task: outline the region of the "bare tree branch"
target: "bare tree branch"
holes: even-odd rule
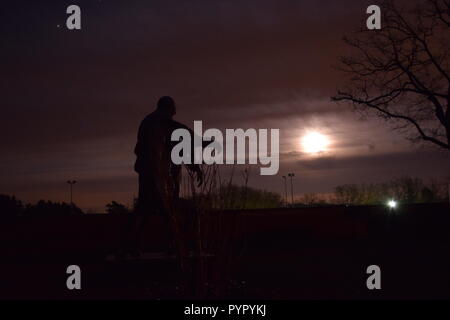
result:
[[[417,1],[405,8],[398,8],[391,0],[387,0],[381,6],[383,17],[383,25],[381,30],[361,30],[351,37],[345,37],[344,42],[355,50],[355,54],[340,58],[338,69],[342,71],[349,77],[347,88],[339,90],[332,100],[349,102],[359,109],[373,111],[378,116],[388,120],[402,123],[415,132],[417,138],[445,149],[450,150],[450,6],[450,0],[437,0]]]

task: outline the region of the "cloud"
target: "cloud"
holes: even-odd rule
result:
[[[354,172],[363,171],[367,172],[384,170],[389,171],[397,171],[399,175],[407,174],[417,176],[427,175],[433,172],[436,165],[440,167],[444,167],[450,168],[447,157],[439,156],[434,151],[416,151],[391,153],[369,154],[363,154],[355,156],[340,157],[334,156],[328,156],[298,160],[296,164],[298,169],[305,172],[323,171],[321,172],[344,170],[350,172]]]

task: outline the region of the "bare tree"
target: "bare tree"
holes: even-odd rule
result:
[[[407,137],[413,141],[423,140],[450,151],[450,5],[450,0],[410,1],[406,6],[401,8],[390,0],[381,4],[382,20],[382,30],[360,30],[350,37],[344,37],[344,42],[351,47],[352,54],[340,58],[339,69],[349,74],[347,86],[339,90],[332,100],[350,102],[357,110],[374,114],[388,121],[395,123],[395,128],[406,131]]]

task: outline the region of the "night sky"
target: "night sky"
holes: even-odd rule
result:
[[[39,200],[69,201],[67,179],[77,179],[74,202],[84,209],[103,210],[104,205],[112,200],[130,204],[137,191],[137,176],[133,169],[137,128],[144,116],[153,110],[159,96],[169,95],[175,98],[179,109],[175,119],[192,127],[194,120],[203,120],[203,128],[280,128],[280,170],[277,176],[260,176],[255,169],[248,185],[283,193],[281,175],[295,171],[295,191],[297,195],[307,192],[329,193],[337,184],[384,181],[403,175],[427,178],[448,176],[450,167],[448,156],[432,147],[411,143],[381,120],[362,118],[347,106],[333,103],[330,98],[342,84],[344,76],[332,67],[338,63],[338,56],[347,52],[341,37],[365,25],[366,9],[374,1],[313,1],[241,1],[101,1],[13,1],[2,4],[0,34],[2,45],[0,53],[1,61],[0,174],[0,193],[12,194],[29,203]],[[313,155],[302,153],[300,137],[309,130],[317,130],[331,139],[328,151]],[[71,31],[66,28],[66,7],[71,4],[80,5],[82,14],[82,30]]]

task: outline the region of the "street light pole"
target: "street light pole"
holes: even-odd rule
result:
[[[282,176],[283,180],[284,180],[284,184],[285,198],[285,206],[288,207],[288,203],[287,188],[287,180],[286,176]]]
[[[73,185],[78,181],[74,180],[68,180],[67,182],[70,186],[70,203],[72,207],[73,205]]]
[[[293,207],[294,203],[293,190],[293,177],[295,176],[294,173],[288,173],[289,178],[290,176],[291,188],[291,204]]]

